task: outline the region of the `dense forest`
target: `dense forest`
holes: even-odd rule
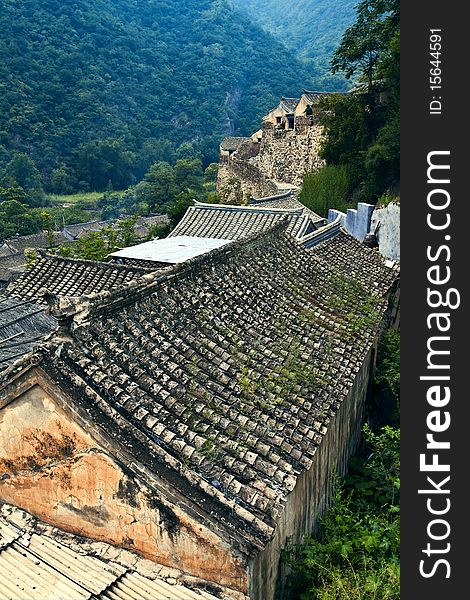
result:
[[[354,9],[357,0],[298,0],[294,2],[290,0],[232,0],[234,5],[244,10],[265,29],[281,40],[287,47],[293,49],[300,57],[311,59],[309,66],[312,72],[316,74],[321,89],[330,89],[333,83],[335,89],[339,89],[338,84],[344,87],[344,80],[333,76],[329,73],[331,56],[338,44],[344,31],[354,20]]]
[[[60,0],[0,0],[0,173],[17,153],[23,153],[34,161],[46,190],[61,193],[79,190],[104,190],[110,181],[114,189],[122,189],[141,179],[151,164],[161,160],[172,163],[191,154],[194,148],[202,155],[204,167],[216,158],[220,138],[226,134],[248,134],[258,126],[260,116],[274,105],[281,95],[297,95],[302,87],[316,87],[315,76],[284,45],[229,5],[228,0],[78,0],[64,3]]]

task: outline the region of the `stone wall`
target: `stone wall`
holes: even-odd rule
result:
[[[250,600],[271,600],[283,598],[284,565],[278,561],[281,552],[286,546],[290,547],[302,542],[304,537],[313,531],[316,520],[332,497],[330,478],[336,472],[343,476],[346,472],[348,460],[360,441],[363,411],[375,363],[377,342],[371,349],[359,372],[347,397],[340,406],[318,448],[311,468],[300,475],[294,490],[290,495],[278,525],[275,536],[265,549],[250,566]]]
[[[75,534],[103,541],[135,551],[147,558],[197,577],[236,591],[235,597],[243,597],[248,585],[246,562],[242,557],[237,557],[228,543],[220,539],[213,529],[190,517],[183,507],[188,500],[172,502],[168,497],[145,485],[122,463],[112,455],[62,409],[58,400],[38,382],[24,391],[12,402],[0,409],[0,500],[20,507],[48,523]]]
[[[304,175],[308,172],[318,171],[324,164],[323,160],[319,158],[320,149],[323,138],[323,129],[319,124],[307,125],[300,116],[296,121],[296,130],[283,130],[267,125],[263,128],[263,136],[257,161],[258,167],[266,177],[275,181],[289,184],[301,187]]]
[[[217,191],[224,203],[245,203],[250,196],[263,197],[278,193],[284,183],[288,186],[301,187],[304,175],[308,172],[315,172],[325,164],[319,157],[320,146],[323,139],[323,129],[317,122],[313,122],[307,117],[297,117],[295,130],[280,129],[269,123],[264,124],[261,143],[250,141],[243,143],[238,150],[229,157],[221,153],[217,187]]]
[[[263,197],[273,195],[278,193],[278,188],[273,182],[269,181],[256,165],[248,161],[243,161],[233,158],[228,161],[221,162],[219,166],[217,186],[217,192],[221,199],[222,203],[229,204],[247,204],[251,196],[256,197]]]

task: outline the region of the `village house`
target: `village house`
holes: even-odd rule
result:
[[[116,262],[122,264],[158,268],[174,264],[178,264],[222,246],[229,242],[270,228],[283,219],[287,219],[289,223],[287,230],[288,234],[299,240],[324,224],[325,220],[306,208],[289,193],[256,200],[252,198],[249,206],[226,205],[205,203],[194,201],[194,206],[188,208],[182,219],[167,238],[154,240],[113,252],[110,256]]]
[[[330,493],[329,480],[334,472],[344,473],[349,455],[359,442],[361,420],[381,332],[393,318],[398,269],[336,227],[327,226],[327,235],[306,248],[289,232],[304,216],[278,218],[269,229],[265,228],[175,266],[155,271],[131,272],[117,284],[80,290],[75,282],[63,296],[50,279],[48,293],[40,292],[58,326],[47,338],[0,374],[0,500],[21,508],[56,528],[133,551],[152,561],[213,585],[212,594],[238,599],[272,600],[280,580],[280,550],[309,534]],[[18,298],[27,295],[27,283],[17,283]],[[104,279],[118,276],[100,266]],[[78,264],[72,279],[78,282]],[[83,265],[83,278],[91,265]],[[316,237],[321,229],[307,235]]]
[[[319,117],[319,102],[322,98],[338,92],[323,92],[304,90],[300,98],[290,98],[282,97],[278,105],[264,117],[262,128],[250,137],[230,137],[223,140],[220,147],[220,164],[216,189],[225,202],[240,204],[247,201],[250,196],[266,196],[275,195],[283,191],[301,187],[304,175],[309,172],[315,172],[325,163],[319,156],[324,133]]]

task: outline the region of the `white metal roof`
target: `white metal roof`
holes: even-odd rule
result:
[[[182,263],[188,260],[230,243],[231,240],[185,236],[176,236],[174,237],[154,240],[126,248],[115,252],[110,255],[115,258],[119,258],[148,261],[152,261],[161,263],[176,264]]]

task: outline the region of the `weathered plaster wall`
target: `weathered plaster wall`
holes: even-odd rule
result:
[[[250,566],[250,600],[271,600],[282,597],[282,587],[285,576],[283,566],[280,562],[281,549],[301,543],[304,536],[312,532],[317,518],[331,497],[330,477],[336,472],[343,475],[346,471],[348,459],[359,443],[361,432],[362,416],[376,351],[372,348],[357,376],[348,396],[343,402],[333,419],[315,455],[314,462],[310,469],[299,476],[295,489],[289,497],[274,538]]]
[[[371,221],[375,206],[367,203],[357,203],[357,209],[348,209],[346,214],[336,209],[330,209],[328,213],[328,222],[334,222],[339,216],[341,220],[340,223],[346,230],[358,240],[362,242],[371,229]]]
[[[375,209],[372,216],[371,227],[372,233],[380,222],[380,227],[377,233],[377,237],[380,252],[386,257],[392,260],[400,261],[400,206],[399,202],[393,202],[384,207]]]
[[[247,591],[247,572],[242,560],[234,556],[230,547],[204,525],[191,518],[177,505],[168,501],[140,483],[127,469],[101,448],[86,431],[68,418],[50,395],[39,385],[35,385],[9,404],[0,410],[0,498],[32,513],[44,521],[70,532],[131,549],[161,564],[177,568],[191,575],[243,592]]]

